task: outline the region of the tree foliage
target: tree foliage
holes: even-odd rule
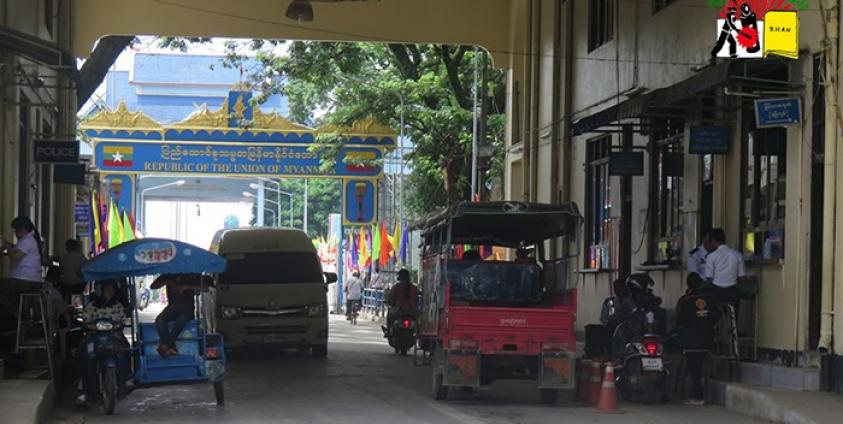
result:
[[[466,46],[357,43],[293,42],[286,44],[286,51],[279,52],[279,44],[251,42],[245,54],[258,60],[263,66],[252,67],[248,79],[259,94],[255,100],[277,93],[288,97],[291,120],[308,125],[332,124],[342,127],[354,121],[372,116],[398,130],[403,113],[406,134],[415,146],[405,157],[412,172],[409,179],[407,205],[417,213],[469,199],[471,158],[474,50]],[[486,112],[485,136],[479,143],[491,145],[496,153],[486,168],[490,178],[501,170],[505,98],[504,73],[492,68],[490,57],[480,49],[476,58],[482,71],[481,103]],[[243,44],[233,41],[226,44],[228,54],[224,62],[225,66],[241,67],[245,58]],[[336,144],[338,137],[321,139],[324,147]]]

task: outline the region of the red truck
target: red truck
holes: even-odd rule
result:
[[[488,384],[499,379],[528,379],[536,381],[543,403],[555,403],[561,390],[573,389],[574,380],[576,292],[568,286],[566,258],[545,260],[547,247],[557,242],[555,251],[566,252],[569,243],[575,243],[583,219],[575,204],[552,205],[511,202],[469,203],[465,202],[422,219],[415,226],[422,231],[423,246],[421,275],[422,301],[420,316],[419,346],[431,355],[433,396],[437,399],[446,399],[450,386],[466,390]],[[494,251],[506,253],[515,260],[501,260],[487,255],[495,245]]]

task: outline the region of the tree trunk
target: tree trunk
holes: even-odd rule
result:
[[[100,39],[94,50],[85,62],[80,70],[80,75],[77,87],[77,112],[85,104],[102,82],[107,74],[109,69],[126,47],[130,45],[135,38],[134,36],[108,36]]]

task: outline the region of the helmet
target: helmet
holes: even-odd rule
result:
[[[654,280],[646,273],[635,273],[627,277],[625,284],[626,289],[628,294],[633,295],[648,293],[655,284]]]

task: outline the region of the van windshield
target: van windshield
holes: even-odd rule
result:
[[[320,284],[324,282],[320,263],[318,257],[315,253],[286,252],[261,252],[257,253],[233,253],[224,255],[227,261],[227,270],[220,275],[220,282],[224,284],[270,284],[309,283]]]

